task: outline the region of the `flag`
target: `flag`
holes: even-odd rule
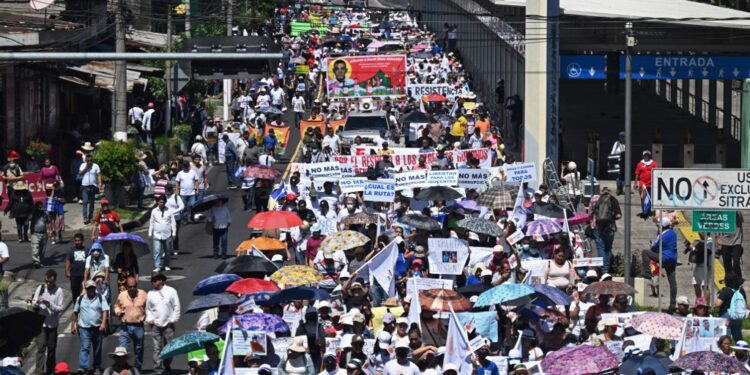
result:
[[[274,210],[277,205],[279,205],[280,200],[282,200],[287,195],[285,183],[282,181],[280,185],[271,193],[268,205],[268,210]]]
[[[449,363],[457,365],[459,375],[468,375],[472,373],[473,367],[470,357],[471,350],[466,332],[451,306],[451,310],[449,319],[444,358],[443,367]]]
[[[516,227],[520,229],[525,226],[526,222],[526,209],[523,207],[524,197],[523,185],[524,181],[522,179],[520,182],[519,189],[516,201],[514,207],[512,215],[516,222]]]
[[[260,251],[254,246],[252,246],[250,251],[249,254],[250,255],[262,258],[270,262],[276,266],[278,270],[279,267],[267,257],[264,253]]]
[[[415,323],[419,326],[420,332],[422,331],[421,322],[421,306],[419,298],[419,292],[415,278],[412,278],[408,281],[413,283],[413,287],[411,297],[410,307],[408,313],[408,321],[410,328],[413,323]]]
[[[225,341],[224,352],[220,362],[219,368],[217,372],[218,375],[234,375],[233,353],[232,344],[230,340],[232,329],[234,326],[232,320],[229,321],[231,322],[227,322],[227,327]]]
[[[235,314],[240,315],[253,312],[253,310],[257,309],[257,306],[253,297],[253,296],[248,294],[240,298],[237,303],[237,307],[235,309]]]
[[[379,253],[372,258],[369,264],[370,272],[372,276],[381,286],[387,293],[389,297],[396,295],[394,270],[398,254],[398,246],[395,241],[393,241],[388,245]]]
[[[642,214],[645,219],[646,216],[647,218],[650,213],[652,208],[652,202],[650,196],[650,195],[647,189],[644,189],[644,195],[642,205]]]

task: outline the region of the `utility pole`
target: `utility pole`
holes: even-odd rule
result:
[[[230,121],[230,112],[229,108],[231,99],[232,80],[228,79],[224,79],[223,82],[223,113],[222,113],[224,121]],[[232,36],[233,18],[233,0],[226,0],[226,16],[227,36]]]
[[[187,39],[191,38],[191,0],[183,0],[185,3],[185,34]]]
[[[126,132],[127,128],[127,65],[126,61],[115,61],[115,80],[114,84],[115,92],[115,106],[114,110],[115,114],[114,132]],[[126,53],[126,43],[124,14],[124,5],[123,0],[117,0],[115,12],[115,49],[117,53]]]
[[[172,117],[172,62],[168,59],[165,63],[166,87],[165,129],[165,135],[169,135],[171,129]],[[167,3],[167,52],[171,52],[172,38],[172,18],[173,6],[171,1]]]
[[[624,280],[628,285],[633,285],[632,276],[630,272],[631,266],[631,205],[632,199],[631,195],[632,155],[632,125],[632,50],[636,43],[634,35],[632,22],[627,22],[625,26],[626,32],[626,50],[625,83],[625,143],[624,178],[625,211],[624,216],[624,246],[623,250],[624,266]]]

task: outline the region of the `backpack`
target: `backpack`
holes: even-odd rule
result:
[[[741,320],[745,318],[747,314],[747,308],[745,299],[739,288],[733,293],[730,305],[727,311],[727,315],[730,320]]]
[[[594,216],[597,223],[601,222],[603,223],[607,223],[611,222],[614,215],[612,206],[611,197],[609,194],[603,194],[598,201],[594,208]]]

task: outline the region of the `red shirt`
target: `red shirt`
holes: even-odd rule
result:
[[[642,159],[636,166],[635,174],[636,178],[639,182],[639,187],[651,187],[652,171],[653,169],[657,168],[657,163],[653,160],[647,165]]]
[[[95,221],[99,224],[99,237],[103,237],[111,233],[119,232],[119,228],[120,216],[113,210],[109,210],[111,211],[105,213],[103,212],[99,214],[95,217]]]

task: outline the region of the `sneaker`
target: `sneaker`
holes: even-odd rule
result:
[[[160,268],[155,268],[154,270],[153,268],[153,273],[158,273],[160,270]]]
[[[171,268],[169,267],[164,267],[164,271],[171,271]]]
[[[52,239],[51,242],[52,245],[55,245],[56,244],[56,240],[54,239]]]
[[[18,239],[18,243],[22,243],[24,241],[22,240],[24,239],[20,238]]]
[[[180,253],[176,251],[172,253],[174,257],[175,256],[178,256],[179,254]]]

